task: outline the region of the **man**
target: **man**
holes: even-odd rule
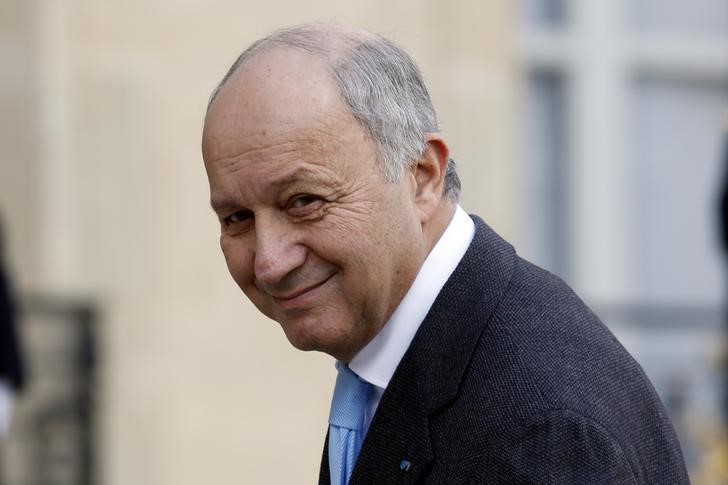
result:
[[[6,437],[9,430],[15,393],[19,391],[23,383],[23,375],[15,327],[15,310],[10,291],[10,285],[4,271],[3,256],[3,248],[2,221],[0,221],[0,440]]]
[[[298,349],[323,351],[335,357],[339,369],[319,483],[660,484],[689,483],[679,445],[661,403],[639,366],[561,280],[524,261],[478,217],[468,217],[458,205],[459,182],[420,73],[406,53],[387,40],[370,33],[316,24],[279,31],[253,45],[235,62],[211,98],[205,122],[202,147],[214,209],[221,223],[221,248],[234,281],[262,312],[279,323],[290,342]]]

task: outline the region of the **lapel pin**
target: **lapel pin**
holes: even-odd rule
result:
[[[409,470],[411,466],[411,462],[406,460],[402,460],[399,466],[400,470],[401,470],[405,472],[409,471]]]

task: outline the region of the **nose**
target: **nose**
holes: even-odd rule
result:
[[[264,220],[256,217],[256,247],[254,267],[256,281],[269,288],[282,284],[289,274],[304,264],[306,257],[306,251],[304,246],[300,244],[297,238],[296,230],[284,221],[274,219]]]

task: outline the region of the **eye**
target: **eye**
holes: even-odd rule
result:
[[[320,197],[310,194],[300,194],[291,198],[286,209],[294,216],[304,216],[312,213],[321,208],[324,202]]]
[[[314,203],[320,199],[312,195],[307,194],[303,195],[294,198],[291,204],[291,208],[301,208],[309,205]]]
[[[233,233],[238,233],[247,230],[252,224],[254,217],[253,212],[246,210],[238,211],[226,216],[222,220],[222,224],[227,231]]]

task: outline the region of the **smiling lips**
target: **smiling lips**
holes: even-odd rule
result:
[[[334,272],[319,282],[307,287],[290,292],[284,295],[280,295],[270,294],[273,300],[281,307],[290,307],[303,302],[306,297],[317,289],[321,287],[333,277]]]

